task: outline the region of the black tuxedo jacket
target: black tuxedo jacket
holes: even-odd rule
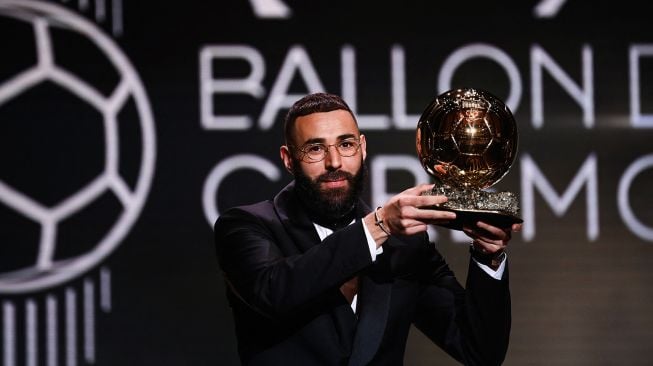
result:
[[[245,365],[402,365],[409,328],[413,324],[444,350],[462,363],[472,365],[497,365],[502,363],[507,350],[510,328],[510,302],[507,267],[502,280],[494,280],[471,261],[465,288],[461,286],[441,256],[425,234],[408,237],[392,237],[383,244],[383,251],[373,263],[360,218],[370,210],[361,200],[355,223],[334,233],[321,242],[313,225],[295,194],[292,182],[271,201],[230,209],[221,215],[215,225],[215,240],[219,262],[227,285],[227,294],[234,316],[240,358]],[[339,290],[339,286],[355,275],[360,277],[357,311],[356,315]]]

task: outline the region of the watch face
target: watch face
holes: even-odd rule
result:
[[[498,267],[504,260],[507,256],[505,250],[498,254],[487,254],[482,252],[478,250],[472,245],[470,245],[470,252],[473,258],[478,262],[485,265],[492,267]]]
[[[505,252],[501,252],[499,255],[493,256],[490,262],[490,266],[494,267],[498,267],[504,260],[506,257],[507,256]]]

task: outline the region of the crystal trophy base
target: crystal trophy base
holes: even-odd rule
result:
[[[477,190],[467,189],[463,187],[455,187],[445,184],[441,185],[437,185],[430,191],[423,193],[423,195],[442,195],[448,198],[447,202],[430,208],[441,210],[451,211],[456,213],[456,219],[443,226],[458,230],[462,230],[464,225],[475,225],[476,222],[481,221],[497,227],[506,228],[515,223],[521,223],[524,221],[518,216],[519,210],[517,196],[511,192],[492,192]]]

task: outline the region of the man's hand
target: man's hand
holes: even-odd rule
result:
[[[496,227],[480,221],[474,226],[469,226],[467,225],[463,227],[463,232],[472,239],[472,246],[474,251],[476,251],[482,255],[492,258],[498,258],[506,249],[511,238],[512,232],[517,232],[521,230],[523,224],[513,224],[511,227],[503,228]]]
[[[429,225],[445,224],[456,218],[455,213],[447,211],[430,209],[429,207],[437,206],[447,201],[447,198],[443,196],[425,195],[420,195],[432,189],[433,184],[423,184],[404,191],[393,197],[376,212],[378,218],[392,235],[412,235],[426,231]],[[370,222],[374,223],[377,221],[372,217]]]

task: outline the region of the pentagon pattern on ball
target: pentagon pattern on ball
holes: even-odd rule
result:
[[[20,54],[15,57],[5,57],[0,69],[0,170],[0,218],[5,224],[0,231],[0,279],[0,294],[16,294],[40,290],[57,286],[85,273],[105,259],[120,243],[140,214],[153,177],[156,147],[153,115],[146,93],[137,73],[120,48],[97,27],[76,14],[50,3],[13,0],[2,0],[0,4],[0,30],[11,32],[10,41],[19,45]]]
[[[440,95],[429,104],[423,113],[418,124],[416,141],[418,157],[425,170],[439,181],[451,185],[482,189],[487,188],[495,184],[506,174],[513,162],[516,155],[518,134],[515,120],[507,106],[488,92],[477,89],[466,88],[447,91]]]

